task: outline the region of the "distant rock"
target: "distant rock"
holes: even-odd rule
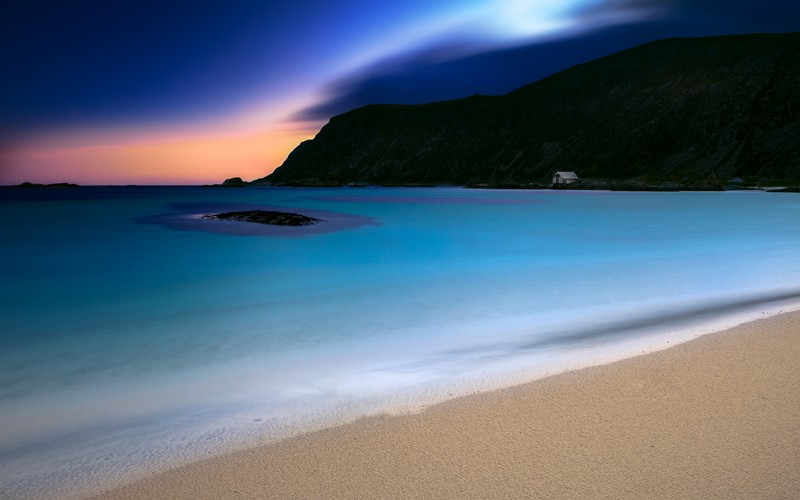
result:
[[[742,179],[741,185],[748,186],[765,177],[779,181],[800,177],[800,33],[670,39],[649,43],[565,70],[502,96],[476,96],[424,105],[369,105],[332,118],[313,140],[303,141],[271,175],[252,182],[287,186],[380,185],[463,185],[505,187],[549,184],[555,170],[575,171],[581,178],[605,179],[624,183],[583,188],[657,190],[717,188],[726,179]]]
[[[21,184],[12,186],[10,187],[23,188],[78,188],[79,185],[71,183],[63,183],[43,184],[24,182]]]
[[[295,213],[259,210],[252,210],[250,211],[227,212],[223,213],[203,215],[202,219],[210,219],[245,222],[282,226],[306,226],[316,224],[324,221],[314,218]]]
[[[205,185],[204,187],[232,188],[247,187],[248,183],[239,177],[235,177],[224,180],[222,184]]]
[[[222,185],[226,187],[243,187],[247,186],[247,184],[244,180],[239,177],[234,177],[225,180]]]

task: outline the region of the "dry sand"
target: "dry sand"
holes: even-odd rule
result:
[[[800,498],[800,311],[751,323],[649,355],[565,374],[509,389],[453,400],[412,416],[368,418],[346,426],[301,436],[287,441],[186,466],[113,491],[101,498],[204,499],[239,498],[700,498]]]

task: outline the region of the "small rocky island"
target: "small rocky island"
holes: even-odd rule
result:
[[[236,188],[247,187],[248,183],[239,177],[233,177],[225,180],[222,184],[205,185],[202,187],[211,188]]]
[[[24,188],[22,189],[31,188],[56,188],[54,189],[63,188],[76,188],[80,187],[76,184],[70,183],[59,183],[45,184],[26,182],[16,185],[10,186],[16,188]]]
[[[295,213],[259,210],[250,210],[203,215],[202,219],[210,219],[235,221],[282,226],[306,226],[316,224],[324,221],[314,218]]]

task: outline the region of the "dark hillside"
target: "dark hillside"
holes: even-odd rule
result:
[[[502,96],[482,96],[418,106],[376,105],[364,107],[332,118],[314,139],[300,144],[274,173],[262,180],[278,183],[311,183],[442,184],[547,182],[554,170],[573,170],[583,177],[615,179],[697,180],[735,177],[785,179],[800,178],[800,33],[772,35],[749,35],[686,39],[669,39],[647,44],[572,68]]]

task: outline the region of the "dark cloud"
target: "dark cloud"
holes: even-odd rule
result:
[[[646,27],[636,26],[623,29],[610,30],[580,37],[503,49],[443,62],[432,60],[427,52],[419,54],[415,60],[411,55],[404,60],[373,66],[333,85],[330,90],[333,97],[301,112],[296,119],[327,119],[334,115],[371,103],[416,104],[480,94],[496,95],[505,93],[581,62],[599,57],[649,39],[651,31]]]
[[[800,29],[800,2],[785,0],[755,2],[751,0],[673,0],[612,0],[592,9],[577,12],[580,17],[597,18],[609,13],[645,9],[656,15],[648,20],[581,33],[564,39],[541,42],[444,61],[434,51],[428,50],[381,62],[336,83],[329,88],[330,98],[299,113],[295,118],[321,120],[372,103],[415,104],[465,97],[474,94],[503,94],[579,63],[584,62],[649,41],[676,36],[703,36],[757,32],[786,32]]]

